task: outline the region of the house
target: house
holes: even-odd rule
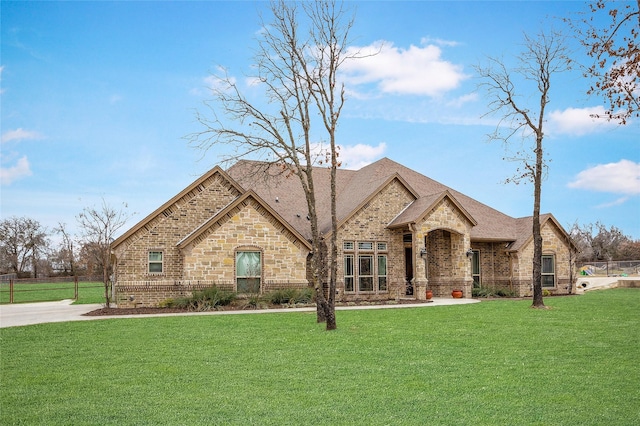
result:
[[[424,299],[428,287],[436,297],[450,297],[453,289],[461,289],[465,297],[471,297],[473,287],[505,288],[520,296],[532,295],[532,217],[513,218],[385,157],[359,170],[339,169],[337,173],[338,262],[337,300],[377,300],[404,297]],[[118,306],[154,306],[166,299],[190,295],[192,291],[213,285],[245,293],[264,292],[287,287],[306,287],[312,247],[306,200],[298,178],[287,174],[280,167],[252,161],[240,161],[225,171],[217,165],[114,241],[111,246],[114,275],[114,292]],[[551,214],[541,215],[543,243],[543,288],[554,294],[571,293],[573,245],[567,233]],[[320,232],[326,236],[331,232],[329,169],[317,167],[314,172]]]

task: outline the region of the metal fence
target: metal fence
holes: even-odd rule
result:
[[[640,276],[640,260],[635,260],[631,261],[601,261],[581,262],[577,264],[579,276],[613,277]]]
[[[0,275],[0,303],[33,302],[60,300],[69,298],[78,299],[79,283],[95,283],[95,285],[83,286],[83,289],[88,288],[103,288],[100,277],[88,277],[68,276],[64,277],[30,278],[20,279],[14,278],[15,274]]]

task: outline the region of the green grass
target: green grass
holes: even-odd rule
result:
[[[582,296],[544,299],[550,310],[530,310],[530,301],[499,300],[470,305],[338,312],[338,331],[326,332],[311,313],[298,313],[120,319],[50,324],[0,329],[2,348],[1,424],[94,425],[199,425],[387,425],[466,425],[640,425],[640,326],[640,291],[631,288],[589,292]]]
[[[14,284],[14,303],[20,303],[63,300],[74,298],[74,282],[52,282],[50,283],[18,283]],[[96,303],[104,303],[104,288],[102,282],[81,282],[78,283],[78,299],[75,303],[83,304]],[[8,282],[0,284],[0,304],[9,303],[10,299],[10,290]]]

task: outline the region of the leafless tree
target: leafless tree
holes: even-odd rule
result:
[[[77,250],[74,238],[69,232],[65,223],[63,222],[59,222],[57,227],[52,230],[59,235],[62,239],[56,252],[54,258],[56,264],[58,264],[58,268],[62,268],[64,274],[73,276],[76,275],[77,261]]]
[[[102,272],[104,288],[105,302],[106,307],[110,306],[110,251],[110,244],[115,238],[116,234],[126,223],[130,216],[125,212],[126,204],[123,204],[121,208],[117,209],[109,205],[103,198],[101,207],[85,207],[83,210],[76,218],[82,234],[83,246],[89,248],[91,255],[98,264],[102,266]]]
[[[278,0],[271,3],[270,10],[273,19],[263,25],[254,59],[256,73],[253,87],[263,91],[263,96],[254,101],[245,95],[234,79],[225,72],[217,76],[213,90],[213,100],[205,104],[208,108],[207,114],[196,113],[197,120],[204,126],[204,130],[189,137],[191,144],[205,150],[217,145],[232,145],[235,149],[234,154],[224,157],[225,162],[230,163],[245,158],[261,158],[268,169],[277,164],[282,172],[299,178],[308,206],[313,253],[312,260],[312,284],[316,292],[318,322],[326,322],[327,330],[335,329],[335,287],[337,264],[335,198],[335,174],[339,165],[336,129],[345,100],[344,87],[338,82],[337,73],[344,61],[356,57],[347,53],[349,31],[353,23],[342,6],[333,1],[321,1],[297,3]],[[326,162],[331,170],[331,204],[333,228],[329,250],[331,270],[327,292],[323,286],[326,276],[322,259],[327,247],[319,230],[313,167]],[[329,146],[322,148],[321,140],[329,139]],[[317,126],[324,131],[312,131]]]
[[[38,275],[38,264],[40,259],[40,255],[43,254],[48,246],[47,231],[39,222],[31,218],[14,216],[0,221],[0,256],[6,264],[2,265],[2,269],[9,271],[14,272],[20,276],[29,273],[35,277]]]
[[[564,19],[574,31],[576,37],[586,50],[589,57],[593,59],[593,63],[584,66],[584,76],[590,79],[595,79],[595,83],[588,89],[587,94],[597,94],[603,96],[608,105],[602,117],[625,125],[630,117],[640,117],[640,0],[629,2],[597,0],[589,3],[589,11],[578,18]],[[603,27],[600,22],[608,22]]]
[[[608,227],[599,221],[594,224],[591,223],[580,226],[576,223],[571,229],[570,233],[580,252],[578,259],[580,261],[625,260],[635,260],[632,255],[634,246],[633,240],[627,236],[618,228],[614,226]]]
[[[540,225],[540,206],[542,182],[546,169],[543,144],[546,107],[550,101],[550,92],[553,75],[569,69],[570,62],[563,36],[555,31],[546,34],[542,33],[535,38],[525,35],[522,53],[518,57],[516,67],[510,70],[502,59],[489,58],[488,65],[475,67],[482,81],[481,88],[485,89],[490,100],[488,114],[499,114],[501,118],[494,132],[489,135],[490,139],[502,141],[507,144],[520,137],[523,148],[511,159],[519,161],[522,165],[513,177],[506,180],[516,183],[524,181],[532,182],[534,186],[533,227],[534,254],[533,259],[533,307],[544,308],[542,293],[542,239]],[[530,91],[536,95],[528,106],[528,97],[523,97]],[[527,141],[533,141],[532,145],[526,145]],[[528,85],[532,83],[533,89]]]

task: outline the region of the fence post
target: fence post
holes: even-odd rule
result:
[[[77,301],[78,299],[78,286],[79,288],[78,281],[78,277],[74,275],[74,300]]]
[[[10,304],[14,303],[14,280],[12,279],[9,280],[10,296]]]

